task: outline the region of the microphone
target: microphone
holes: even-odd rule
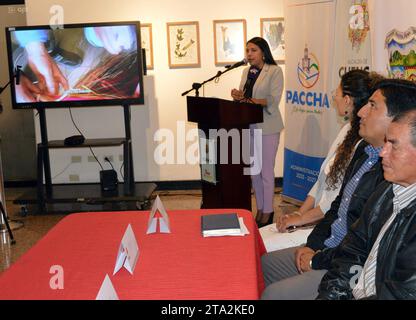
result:
[[[19,65],[17,65],[15,69],[15,75],[16,81],[16,85],[19,85],[20,84],[20,80],[21,66]]]
[[[246,60],[248,59],[244,59],[232,65],[227,65],[224,67],[228,69],[226,70],[230,70],[236,68],[237,68],[243,65],[246,65],[248,61]]]
[[[253,67],[251,67],[247,75],[247,79],[243,89],[244,95],[246,98],[250,98],[248,96],[248,90],[252,85],[252,83],[257,77],[258,72],[260,72],[257,68]]]

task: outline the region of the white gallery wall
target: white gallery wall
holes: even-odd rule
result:
[[[214,48],[213,20],[232,19],[245,19],[247,24],[247,39],[260,35],[260,18],[283,17],[283,5],[281,0],[260,0],[255,3],[245,0],[216,0],[206,1],[184,0],[118,0],[26,0],[28,25],[48,24],[55,11],[49,12],[57,5],[63,7],[64,23],[72,23],[139,20],[143,23],[151,23],[153,31],[154,70],[149,70],[144,82],[145,105],[131,106],[132,116],[131,120],[135,177],[137,181],[199,180],[200,176],[199,166],[183,163],[168,165],[158,165],[154,160],[154,151],[160,142],[153,141],[155,132],[162,128],[172,130],[175,134],[185,126],[185,131],[195,128],[195,124],[187,122],[186,99],[181,93],[191,88],[192,82],[201,82],[213,76],[223,67],[215,67]],[[201,68],[169,68],[168,62],[166,22],[198,21],[200,34]],[[99,182],[99,167],[96,163],[87,161],[90,154],[89,149],[50,150],[53,183],[80,182]],[[124,124],[122,107],[90,107],[86,108],[71,108],[77,125],[87,138],[107,138],[124,136]],[[68,109],[46,110],[49,140],[61,139],[77,133],[71,121]],[[238,86],[243,68],[239,68],[225,74],[218,83],[211,82],[205,86],[205,96],[212,96],[229,99],[231,89]],[[112,156],[114,165],[117,171],[122,164],[122,147],[111,148],[94,148],[95,153],[107,169],[109,164],[104,164],[103,156]],[[276,176],[281,177],[283,169],[283,157],[284,135],[283,130],[275,170]],[[71,163],[71,156],[81,156],[81,163]],[[37,116],[35,119],[38,142],[40,137]],[[173,149],[185,142],[174,141]],[[284,115],[284,97],[282,97],[281,111]],[[190,141],[185,146],[193,145],[196,141]]]

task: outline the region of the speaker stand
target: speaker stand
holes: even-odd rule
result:
[[[0,202],[0,208],[2,219],[3,220],[6,227],[6,229],[9,234],[9,235],[11,242],[12,245],[16,243],[16,241],[14,239],[13,234],[8,221],[5,210],[1,201]]]
[[[0,212],[1,210],[0,217],[0,234],[8,232],[11,240],[12,240],[12,245],[15,241],[11,231],[16,230],[22,227],[23,227],[23,222],[17,221],[10,221],[10,223],[6,212],[5,203],[5,196],[4,185],[2,168],[1,153],[0,155]],[[0,144],[1,142],[1,136],[0,138]]]

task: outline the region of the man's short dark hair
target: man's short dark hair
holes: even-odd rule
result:
[[[399,123],[407,123],[410,129],[410,137],[412,146],[416,148],[416,108],[412,109],[414,110],[409,110],[405,112],[402,112],[398,114],[393,118],[392,122]]]
[[[374,87],[374,91],[380,90],[385,98],[387,108],[387,112],[389,117],[394,117],[400,113],[416,109],[416,84],[412,81],[397,79],[385,79],[378,82]]]

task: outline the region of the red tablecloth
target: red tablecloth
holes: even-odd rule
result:
[[[168,211],[172,234],[158,234],[146,235],[149,211],[85,213],[72,214],[64,218],[12,266],[0,275],[0,299],[95,299],[106,273],[108,273],[120,299],[258,299],[264,287],[260,258],[266,251],[251,213],[245,210],[226,209],[216,210],[200,210]],[[226,213],[235,212],[243,218],[250,234],[242,237],[202,237],[200,229],[200,215],[205,214]],[[123,267],[116,275],[112,275],[119,246],[122,236],[130,222],[139,245],[140,255],[133,276]],[[62,266],[64,273],[64,289],[53,290],[50,286],[50,280],[55,274],[50,273],[50,268],[55,265]]]

